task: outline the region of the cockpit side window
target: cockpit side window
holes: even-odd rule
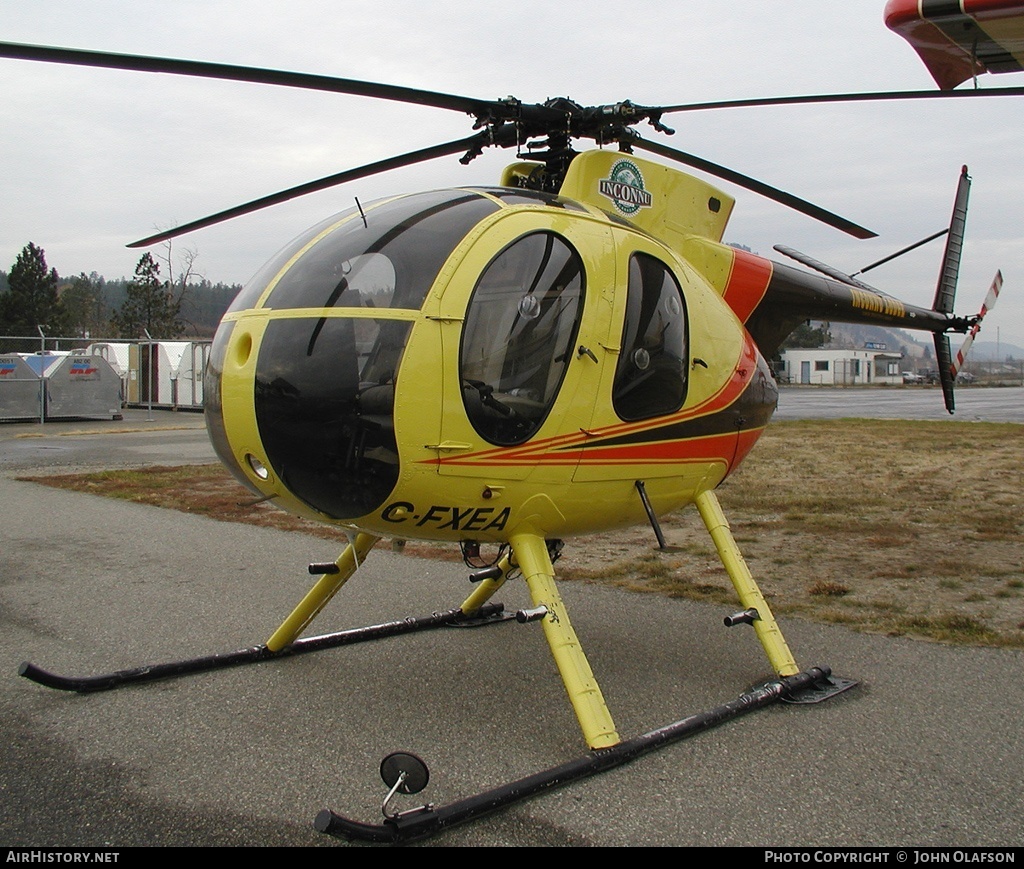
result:
[[[687,383],[688,334],[685,301],[678,283],[667,266],[655,258],[641,253],[635,253],[630,259],[627,298],[627,306],[620,353],[613,386],[613,407],[620,418],[631,421],[672,413],[681,407],[685,398]]]
[[[536,232],[520,238],[497,255],[484,270],[470,298],[460,352],[460,374],[463,400],[469,418],[476,431],[490,443],[507,446],[523,443],[538,430],[553,405],[570,359],[582,314],[586,275],[580,255],[561,237],[549,232]]]

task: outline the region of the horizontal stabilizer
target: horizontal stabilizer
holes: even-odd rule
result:
[[[879,292],[878,290],[837,269],[785,245],[778,244],[774,246],[774,250],[800,263],[844,284],[873,292]]]

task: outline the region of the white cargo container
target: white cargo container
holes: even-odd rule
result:
[[[95,417],[121,419],[121,381],[116,371],[102,357],[78,352],[57,352],[44,354],[8,354],[0,357],[0,419],[50,419]]]
[[[43,409],[41,389],[43,384],[38,370],[31,367],[22,354],[13,353],[0,355],[0,420],[39,419],[43,414]]]
[[[211,346],[209,341],[141,341],[137,342],[107,342],[90,345],[89,351],[102,357],[110,363],[119,374],[123,384],[122,393],[127,403],[133,405],[147,405],[151,403],[155,407],[178,409],[201,410],[203,406],[203,378]],[[150,369],[152,359],[152,375]]]

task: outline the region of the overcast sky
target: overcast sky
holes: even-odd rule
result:
[[[630,99],[648,105],[808,93],[935,88],[912,48],[883,24],[884,0],[786,0],[688,0],[463,2],[459,0],[347,2],[343,0],[158,0],[0,0],[0,39],[12,41],[253,65],[373,80],[492,99],[512,94],[527,102],[565,95],[587,105]],[[141,252],[123,247],[129,241],[277,190],[391,155],[470,135],[469,118],[457,112],[275,87],[0,60],[0,267],[7,270],[29,240],[45,249],[48,263],[65,276],[95,270],[109,278],[132,274]],[[1024,344],[1024,98],[993,99],[746,109],[665,116],[679,132],[666,140],[645,124],[639,131],[807,198],[878,232],[880,239],[860,242],[748,192],[722,184],[738,201],[726,238],[776,259],[771,245],[784,243],[850,272],[948,225],[956,179],[965,162],[974,178],[957,313],[976,313],[997,267],[1005,273],[1004,295],[982,338]],[[493,150],[464,168],[453,156],[325,191],[186,236],[175,243],[198,250],[200,270],[209,280],[244,283],[277,249],[308,226],[354,202],[434,187],[495,183],[513,152]],[[911,303],[931,306],[943,243],[936,242],[870,274],[869,282]],[[1024,74],[982,77],[981,86],[1024,85]]]

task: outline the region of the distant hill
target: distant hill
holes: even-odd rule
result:
[[[830,323],[828,327],[833,339],[826,345],[827,349],[864,349],[868,344],[875,345],[875,349],[882,349],[901,354],[905,357],[919,359],[930,358],[935,354],[929,335],[918,336],[902,330],[863,324]]]
[[[885,345],[885,349],[903,354],[904,358],[929,359],[934,358],[934,348],[928,333],[912,334],[902,330],[870,325],[831,323],[828,327],[833,340],[827,345],[827,349],[862,349],[868,344]],[[988,362],[1024,359],[1024,348],[1007,342],[1000,342],[979,340],[974,342],[970,352],[970,361]],[[954,353],[959,349],[963,336],[951,335],[952,348]]]
[[[1020,360],[1024,359],[1024,347],[1006,342],[984,341],[976,340],[972,346],[970,353],[970,358],[977,361],[995,361]]]

